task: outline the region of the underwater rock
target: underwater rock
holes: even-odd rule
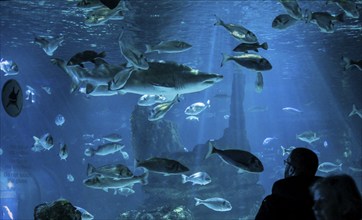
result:
[[[70,202],[64,199],[59,199],[59,200],[49,203],[45,203],[37,205],[34,209],[34,220],[43,220],[47,219],[58,220],[80,220],[82,219],[81,214]]]
[[[192,220],[194,219],[189,209],[188,209],[184,206],[178,206],[174,208],[172,208],[169,206],[160,206],[162,207],[157,207],[156,209],[148,211],[144,210],[140,211],[133,210],[120,214],[119,220],[171,220]]]
[[[180,140],[176,126],[173,122],[166,120],[162,119],[155,121],[149,121],[148,116],[150,109],[146,107],[136,105],[131,117],[132,137],[132,145],[134,150],[135,156],[138,160],[144,160],[156,156],[167,156],[176,152],[184,151],[183,147]]]

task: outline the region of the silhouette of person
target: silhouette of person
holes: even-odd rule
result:
[[[342,174],[338,175],[329,176],[318,181],[311,187],[311,192],[313,193],[314,201],[313,211],[317,220],[362,220],[362,202],[361,195],[359,191],[353,178],[346,174]]]
[[[284,179],[281,179],[275,182],[272,187],[272,194],[265,197],[257,214],[255,220],[315,220],[314,214],[312,209],[313,205],[313,197],[309,189],[312,184],[320,178],[320,177],[315,176],[318,166],[318,157],[314,152],[306,148],[299,147],[294,149],[286,160],[284,160],[285,166]]]

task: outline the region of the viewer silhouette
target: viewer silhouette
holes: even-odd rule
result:
[[[286,160],[284,160],[285,166],[284,179],[279,180],[274,183],[272,189],[272,194],[267,196],[263,201],[257,214],[255,220],[315,220],[312,208],[313,206],[313,197],[309,190],[309,188],[314,182],[320,178],[315,176],[318,166],[318,157],[314,152],[306,148],[300,148],[302,147],[294,149]]]
[[[362,220],[362,201],[360,192],[359,192],[355,182],[350,175],[342,174],[338,175],[329,176],[318,181],[311,187],[311,191],[314,197],[314,204],[313,208],[315,216],[317,220]]]

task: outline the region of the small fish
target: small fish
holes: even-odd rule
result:
[[[282,146],[280,146],[282,150],[282,156],[289,155],[292,151],[293,150],[297,147],[291,146],[288,148],[286,148]]]
[[[302,19],[303,17],[302,10],[298,4],[297,0],[279,0],[283,6],[286,10],[289,15],[298,20]]]
[[[288,14],[281,14],[274,18],[274,20],[272,22],[272,28],[282,30],[287,28],[295,24],[297,20],[298,19],[296,19],[292,17]]]
[[[123,151],[121,151],[121,152],[123,159],[128,160],[129,158],[129,154],[127,152]]]
[[[114,195],[122,195],[128,197],[130,195],[135,193],[135,192],[132,188],[126,187],[121,188],[115,189]]]
[[[75,179],[72,174],[67,174],[67,178],[69,182],[74,182]]]
[[[144,70],[148,70],[149,69],[149,65],[146,58],[143,53],[142,53],[136,49],[131,45],[129,43],[125,42],[122,39],[124,31],[120,35],[118,40],[120,49],[122,54],[125,58],[130,66],[132,66],[136,68]]]
[[[67,145],[62,143],[61,142],[60,147],[59,154],[58,154],[61,160],[66,160],[69,154],[68,152]]]
[[[244,27],[240,25],[231,24],[227,24],[223,22],[220,18],[215,15],[215,16],[217,20],[215,24],[213,25],[218,25],[222,26],[235,38],[240,41],[244,43],[257,43],[258,41],[256,35],[252,32]]]
[[[193,121],[199,121],[199,118],[197,116],[191,115],[189,116],[188,117],[187,115],[186,120]]]
[[[94,216],[91,214],[86,210],[80,207],[76,206],[73,207],[77,208],[75,209],[81,213],[81,220],[90,220],[94,219]]]
[[[211,209],[215,211],[221,211],[219,212],[230,211],[232,208],[231,203],[228,201],[222,198],[214,197],[215,198],[210,198],[203,200],[197,198],[193,198],[197,201],[196,202],[195,206],[202,204]]]
[[[289,112],[299,113],[302,113],[302,111],[296,108],[290,107],[285,107],[281,109],[284,111]]]
[[[263,77],[262,73],[261,72],[257,72],[257,75],[255,83],[255,91],[259,93],[261,93],[263,89],[264,84]]]
[[[260,44],[258,42],[256,43],[249,44],[247,43],[241,43],[234,48],[233,51],[236,52],[243,52],[248,53],[249,50],[252,50],[259,53],[258,48],[262,48],[262,49],[266,50],[268,49],[268,45],[267,42]]]
[[[50,87],[42,86],[41,88],[49,95],[53,94],[51,92],[51,88]]]
[[[361,71],[362,71],[362,60],[353,60],[347,57],[343,56],[342,57],[342,63],[344,71],[348,70],[354,67]]]
[[[254,155],[249,152],[241,150],[232,149],[226,150],[221,150],[216,148],[212,142],[213,141],[209,141],[209,150],[205,158],[206,159],[215,153],[226,163],[235,167],[241,170],[244,170],[250,172],[262,172],[264,169],[262,162]]]
[[[165,96],[161,95],[150,95],[146,94],[142,96],[141,96],[137,103],[140,106],[151,106],[157,103],[162,103],[167,102],[167,98]]]
[[[162,53],[177,53],[186,51],[190,49],[193,46],[185,42],[176,40],[174,41],[162,41],[157,45],[153,46],[146,44],[146,49],[145,53],[155,52]]]
[[[206,185],[210,183],[211,182],[211,178],[210,177],[206,172],[198,172],[188,176],[181,174],[183,184],[187,182],[192,182],[192,185],[198,184],[201,185]]]
[[[339,165],[329,162],[324,162],[318,166],[318,170],[322,172],[328,173],[334,171],[338,170],[341,171],[342,171],[342,167],[343,163],[340,163]]]
[[[13,76],[18,74],[19,73],[19,69],[17,64],[13,61],[9,60],[4,60],[3,57],[0,61],[0,71],[1,69],[4,73],[5,72],[4,76]]]
[[[116,178],[118,179],[123,178],[129,178],[133,177],[133,173],[131,172],[127,166],[120,164],[110,165],[106,165],[96,168],[92,165],[93,164],[88,163],[87,170],[87,176],[100,175],[105,176],[103,177]]]
[[[268,137],[264,139],[263,144],[263,145],[267,145],[268,144],[273,140],[277,139],[279,138],[273,137]]]
[[[314,132],[312,131],[306,131],[304,132],[296,135],[296,138],[302,141],[306,142],[310,144],[320,139],[321,138],[316,136],[318,135]]]
[[[205,104],[202,102],[198,102],[191,105],[186,108],[184,112],[187,115],[194,115],[194,116],[199,114],[207,108],[208,108],[212,105],[210,105],[210,100],[207,100],[206,104]]]
[[[230,56],[222,53],[223,58],[221,64],[221,68],[227,61],[231,60],[235,62],[239,65],[246,68],[257,71],[262,71],[271,70],[272,66],[269,61],[265,58],[257,54],[244,54],[236,56]]]
[[[59,114],[55,117],[55,123],[57,126],[61,126],[65,123],[65,119],[63,115]]]
[[[150,171],[166,175],[177,175],[181,173],[189,171],[189,168],[188,168],[179,162],[178,161],[164,158],[163,158],[154,157],[143,161],[136,161],[136,167],[141,167],[145,168]]]
[[[50,37],[42,37],[38,36],[40,37],[35,37],[34,42],[35,44],[39,45],[48,56],[53,56],[54,53],[58,48],[60,45],[61,47],[64,40],[64,36]]]
[[[164,117],[167,112],[172,108],[175,103],[180,102],[178,97],[180,96],[176,95],[172,102],[167,102],[159,104],[153,108],[148,117],[148,120],[151,121],[155,121],[160,119]]]
[[[323,142],[323,145],[326,149],[328,146],[328,142],[326,140]]]
[[[37,136],[33,136],[34,142],[34,144],[32,148],[31,149],[32,151],[37,152],[45,150],[50,150],[54,145],[53,141],[53,137],[48,133],[46,133],[40,138],[35,137]]]
[[[96,155],[103,156],[115,153],[116,152],[121,151],[125,146],[124,144],[118,143],[111,143],[113,142],[98,146],[96,149],[91,148],[87,148],[84,153],[87,156],[92,156]]]
[[[3,206],[3,207],[6,211],[7,212],[7,216],[8,216],[10,220],[14,220],[14,216],[12,212],[11,211],[8,206]],[[6,216],[1,216],[4,217]]]
[[[113,134],[109,134],[102,137],[103,140],[115,143],[118,142],[122,141],[122,136],[120,134],[112,133]]]
[[[90,26],[95,26],[102,25],[109,20],[123,20],[124,18],[124,13],[123,11],[127,10],[127,9],[123,7],[119,7],[114,9],[110,9],[106,7],[99,7],[88,12],[86,15],[85,22],[84,20],[85,25]]]

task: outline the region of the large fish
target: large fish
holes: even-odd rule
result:
[[[338,7],[340,7],[348,17],[357,18],[359,18],[359,9],[357,6],[355,1],[353,0],[327,0],[326,4],[328,4],[332,2],[336,3]]]
[[[164,95],[167,97],[174,97],[178,94],[184,94],[198,92],[208,88],[212,86],[223,79],[223,75],[200,72],[199,70],[193,69],[187,66],[171,62],[149,62],[149,69],[145,70],[134,70],[130,75],[126,82],[122,81],[123,80],[117,81],[113,80],[109,82],[109,90],[117,90],[121,93],[131,93],[143,95],[145,94],[152,95]],[[102,89],[108,89],[107,87]]]
[[[196,202],[195,206],[202,204],[211,209],[215,211],[221,211],[219,212],[230,211],[232,208],[231,203],[228,201],[222,198],[216,197],[212,198],[209,198],[204,200],[196,198],[193,198],[197,201]]]
[[[297,20],[288,14],[281,14],[274,18],[274,20],[272,22],[272,28],[282,30],[287,28],[295,24]]]
[[[227,150],[223,150],[217,149],[211,141],[209,141],[209,150],[206,156],[205,155],[205,159],[209,157],[213,154],[218,154],[218,155],[224,162],[237,168],[249,172],[262,172],[264,169],[262,162],[254,155],[247,151],[232,149]]]
[[[302,10],[299,5],[297,1],[298,0],[279,0],[280,2],[286,10],[288,14],[294,18],[299,20],[303,18]]]
[[[344,22],[344,18],[345,14],[343,12],[337,15],[333,15],[328,12],[311,12],[309,11],[306,13],[307,15],[306,21],[317,25],[322,33],[333,33],[334,31],[334,23],[335,21]]]

